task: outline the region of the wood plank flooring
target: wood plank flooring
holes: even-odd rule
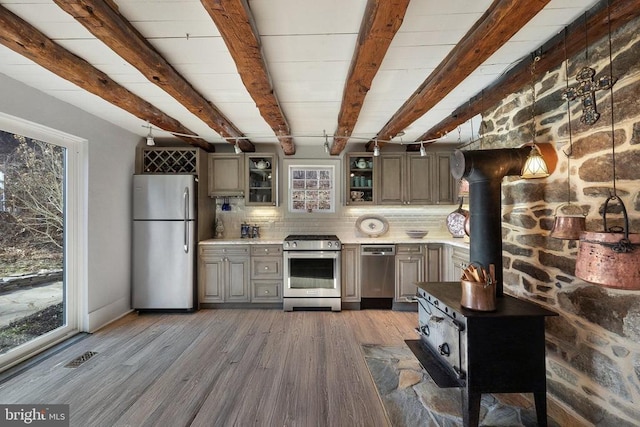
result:
[[[71,426],[368,426],[387,426],[388,422],[362,354],[361,344],[404,345],[404,339],[414,339],[418,313],[377,310],[345,311],[338,313],[314,311],[234,310],[202,310],[192,314],[131,314],[52,356],[0,385],[0,403],[70,403]],[[63,366],[86,351],[99,353],[77,368]]]

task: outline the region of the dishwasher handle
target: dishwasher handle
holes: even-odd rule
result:
[[[395,256],[395,245],[391,244],[372,244],[370,245],[361,245],[361,256]]]

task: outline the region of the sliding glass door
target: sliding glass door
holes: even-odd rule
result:
[[[13,130],[0,129],[0,371],[75,333],[78,325],[77,280],[79,222],[73,221],[79,214],[77,209],[80,192],[76,182],[79,169],[76,142],[39,127],[35,129],[22,123],[15,124],[10,121],[7,126]],[[16,127],[24,132],[15,132]],[[39,137],[26,136],[31,133]]]

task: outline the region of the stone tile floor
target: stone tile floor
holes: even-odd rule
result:
[[[447,389],[439,388],[421,367],[418,361],[408,347],[388,347],[364,344],[363,349],[367,365],[371,373],[391,423],[395,427],[416,427],[420,426],[431,427],[456,427],[462,425],[460,389],[454,388]],[[502,402],[494,395],[484,394],[481,401],[480,426],[508,426],[533,427],[537,425],[534,407],[527,408],[515,406]],[[557,423],[549,419],[549,427],[560,427]]]

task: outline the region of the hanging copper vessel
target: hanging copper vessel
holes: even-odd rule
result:
[[[578,240],[583,232],[586,230],[586,216],[583,211],[579,206],[566,203],[558,206],[555,211],[555,220],[549,236],[559,239],[572,240]]]
[[[610,196],[605,202],[603,218],[604,232],[584,232],[580,237],[579,250],[576,261],[575,276],[583,280],[611,288],[631,290],[640,290],[640,234],[634,233],[629,233],[629,222],[626,209],[621,199],[617,196]],[[624,228],[616,227],[607,228],[606,214],[608,202],[615,199],[620,203],[624,216]]]

